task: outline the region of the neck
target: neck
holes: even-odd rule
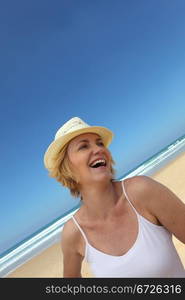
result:
[[[91,184],[90,186],[86,186],[82,191],[81,189],[81,194],[83,198],[83,212],[84,210],[89,219],[94,219],[92,220],[99,219],[103,220],[102,219],[106,220],[115,206],[117,202],[120,197],[120,190],[115,188],[115,184],[111,181],[108,181],[104,182],[100,182],[95,185]],[[122,191],[121,194],[122,196]]]

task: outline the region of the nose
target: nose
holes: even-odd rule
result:
[[[103,152],[103,148],[97,145],[94,145],[93,147],[93,151],[94,155],[96,153],[102,153]]]

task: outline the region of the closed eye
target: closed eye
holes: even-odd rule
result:
[[[79,149],[79,150],[85,148],[89,147],[87,146],[89,145],[86,144],[82,145]],[[99,142],[96,144],[103,146],[104,148],[104,146],[103,142]]]
[[[83,145],[78,149],[86,148],[87,146],[88,145]]]

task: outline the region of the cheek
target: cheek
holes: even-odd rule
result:
[[[75,155],[71,155],[70,158],[70,163],[73,168],[80,168],[80,166],[81,166],[83,161],[85,160],[79,156]]]
[[[68,163],[71,170],[74,170],[76,161],[75,156],[73,154],[69,152],[68,155]]]
[[[111,154],[106,148],[106,152],[109,159],[111,160]]]

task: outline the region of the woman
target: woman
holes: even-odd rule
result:
[[[81,197],[82,204],[78,211],[65,223],[62,233],[62,245],[64,269],[63,277],[81,277],[81,269],[83,258],[87,261],[95,277],[185,277],[184,268],[172,241],[172,234],[178,238],[181,242],[185,243],[185,204],[171,191],[163,185],[147,176],[134,176],[121,181],[114,180],[115,172],[113,168],[114,161],[108,148],[114,134],[107,128],[96,126],[90,126],[81,119],[76,117],[66,122],[57,132],[54,140],[48,148],[44,157],[44,162],[52,177],[56,178],[63,185],[70,189],[71,194],[75,197]]]

